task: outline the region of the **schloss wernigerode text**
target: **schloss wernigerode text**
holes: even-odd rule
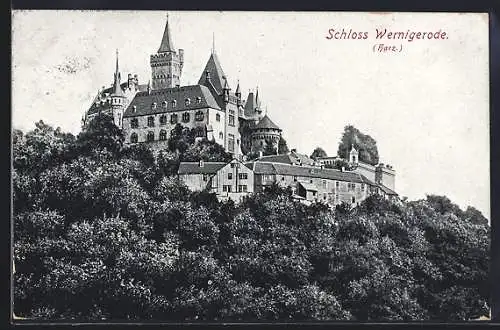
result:
[[[434,31],[411,31],[409,28],[405,31],[392,31],[385,28],[383,29],[375,29],[374,33],[375,39],[394,40],[406,40],[409,42],[416,40],[441,40],[448,39],[447,33],[441,29]],[[331,40],[339,40],[343,39],[358,40],[364,40],[370,38],[370,33],[367,31],[355,31],[351,29],[338,29],[330,28],[327,33],[326,39]]]

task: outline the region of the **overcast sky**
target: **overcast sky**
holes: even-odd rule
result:
[[[210,55],[214,33],[216,51],[233,90],[239,78],[244,98],[257,85],[264,106],[275,123],[282,128],[289,146],[309,155],[316,146],[320,146],[330,155],[335,155],[344,126],[350,123],[377,141],[381,162],[393,165],[397,172],[396,191],[412,200],[422,198],[427,194],[444,194],[463,208],[471,204],[489,218],[489,136],[488,19],[486,14],[462,14],[402,13],[389,14],[313,12],[174,12],[169,17],[174,46],[186,50],[181,85],[196,84]],[[109,86],[113,80],[115,49],[119,49],[122,80],[130,73],[138,73],[140,83],[146,83],[150,77],[149,56],[158,50],[166,18],[166,11],[14,11],[13,16],[13,104],[12,113],[13,127],[28,130],[40,119],[63,130],[78,133],[82,115],[101,86]],[[448,40],[379,40],[375,38],[377,28],[395,31],[446,32]],[[344,40],[327,39],[329,29],[342,30],[368,33],[368,39]],[[395,53],[373,53],[373,46],[380,43],[402,47],[402,51]]]

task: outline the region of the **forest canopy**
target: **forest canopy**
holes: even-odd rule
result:
[[[145,146],[125,146],[120,132],[109,123],[95,123],[76,137],[39,121],[34,129],[25,133],[16,129],[13,133],[14,281],[14,310],[16,316],[36,319],[99,320],[226,321],[355,320],[362,321],[411,320],[467,320],[488,314],[490,229],[487,221],[479,211],[473,208],[462,210],[445,196],[428,196],[422,200],[393,203],[373,195],[354,209],[344,205],[331,209],[320,202],[307,206],[293,199],[289,190],[275,186],[261,193],[250,195],[240,204],[218,201],[215,195],[208,192],[192,192],[175,176],[180,160],[226,160],[229,155],[209,141],[196,141],[190,132],[179,127],[165,150],[155,154]]]

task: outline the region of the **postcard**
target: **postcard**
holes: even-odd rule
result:
[[[12,14],[12,96],[13,314],[15,322],[196,322],[247,323],[334,321],[385,322],[429,321],[446,322],[490,319],[489,257],[490,253],[489,38],[487,13],[164,11],[14,10]]]

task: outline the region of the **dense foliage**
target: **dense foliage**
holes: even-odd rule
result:
[[[371,136],[364,134],[358,129],[351,125],[347,125],[344,129],[338,149],[337,155],[342,158],[348,159],[348,155],[353,145],[359,153],[359,160],[363,162],[368,164],[375,165],[379,162],[379,156],[376,142]]]
[[[292,199],[290,191],[276,186],[262,193],[251,195],[238,205],[231,202],[220,202],[209,192],[191,192],[174,175],[180,159],[198,159],[208,157],[225,157],[224,153],[204,141],[197,145],[189,132],[179,128],[167,149],[157,154],[144,147],[124,147],[119,132],[104,124],[74,137],[41,122],[29,133],[14,131],[13,150],[14,255],[15,259],[14,294],[15,315],[29,318],[94,320],[151,319],[170,321],[309,320],[465,320],[487,314],[489,295],[488,271],[490,230],[486,220],[477,209],[469,208],[463,211],[443,196],[429,196],[422,201],[394,203],[372,196],[354,210],[345,205],[332,210],[322,204],[305,205]]]

